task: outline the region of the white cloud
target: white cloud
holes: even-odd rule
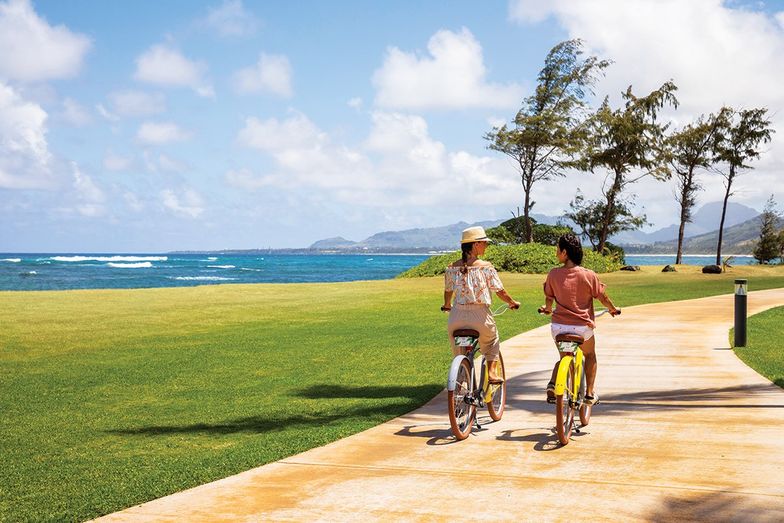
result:
[[[763,11],[733,8],[720,0],[644,0],[626,1],[598,0],[590,2],[559,0],[544,3],[531,0],[515,0],[510,3],[510,17],[521,24],[532,23],[551,15],[566,29],[570,38],[582,38],[587,46],[587,53],[614,60],[596,91],[602,95],[606,93],[617,103],[620,93],[631,84],[636,94],[646,94],[671,78],[679,88],[676,94],[681,104],[677,110],[667,110],[665,116],[679,126],[701,114],[715,112],[724,104],[739,108],[768,107],[776,133],[761,159],[752,163],[755,170],[741,177],[731,201],[742,201],[760,209],[773,187],[781,185],[779,174],[784,161],[784,92],[784,28],[781,13],[772,15]],[[671,184],[646,180],[632,189],[641,196],[637,199],[658,227],[677,222]],[[706,176],[705,191],[699,195],[702,204],[723,198],[721,182]],[[773,186],[762,184],[760,180],[771,180]],[[599,185],[598,176],[589,183]]]
[[[75,210],[80,214],[87,217],[99,217],[107,213],[104,204],[106,197],[104,193],[93,181],[91,177],[81,171],[75,162],[71,162],[73,177],[73,185],[78,202],[76,205]]]
[[[137,133],[137,139],[141,144],[156,145],[161,145],[167,143],[187,140],[191,135],[179,127],[177,124],[169,122],[145,122],[140,127]]]
[[[166,111],[165,96],[160,93],[151,94],[143,91],[126,90],[111,93],[108,97],[112,104],[115,113],[122,116],[149,116]]]
[[[106,120],[111,122],[115,122],[119,121],[119,117],[115,114],[110,112],[103,104],[98,103],[95,107],[99,114]]]
[[[11,189],[44,189],[53,188],[54,182],[50,167],[51,155],[46,138],[47,130],[46,124],[47,114],[39,105],[25,100],[11,87],[0,82],[0,188]]]
[[[359,145],[351,146],[337,144],[304,115],[298,113],[283,121],[249,118],[239,134],[239,143],[272,155],[277,167],[263,175],[254,175],[250,169],[230,170],[224,177],[230,186],[247,190],[276,188],[288,191],[310,191],[318,187],[322,199],[352,205],[359,209],[407,209],[421,215],[423,206],[430,206],[428,213],[448,208],[455,213],[450,198],[466,197],[464,191],[470,188],[476,201],[482,203],[503,204],[517,198],[515,178],[497,158],[477,157],[463,151],[449,152],[443,143],[430,137],[426,121],[420,116],[375,111],[372,115],[372,128],[367,138]]]
[[[160,197],[163,205],[167,209],[178,215],[193,218],[198,218],[204,211],[204,203],[202,198],[194,189],[183,189],[179,194],[169,188],[160,192]]]
[[[174,172],[183,172],[186,170],[187,166],[183,163],[168,156],[164,154],[160,154],[158,158],[158,164],[163,171]]]
[[[428,43],[429,56],[421,57],[415,53],[407,53],[395,47],[388,48],[384,63],[373,75],[373,83],[377,90],[375,102],[378,106],[406,109],[455,109],[485,107],[500,108],[514,108],[521,104],[523,89],[515,83],[503,85],[488,82],[481,45],[468,29],[464,28],[458,33],[442,29],[432,36]]]
[[[53,27],[37,15],[29,0],[10,0],[0,4],[0,77],[23,82],[35,82],[75,76],[81,68],[84,57],[91,45],[90,39],[85,36],[71,31],[63,25]]]
[[[178,51],[164,44],[156,44],[146,51],[136,59],[137,67],[134,76],[136,80],[162,86],[175,87],[188,87],[194,90],[199,96],[208,97],[214,96],[214,90],[208,81],[204,78],[207,68],[206,64],[189,60]]]
[[[207,16],[204,22],[206,26],[214,30],[220,35],[224,37],[244,37],[253,35],[257,30],[260,24],[257,18],[251,13],[244,8],[242,1],[238,0],[226,0],[218,7],[210,8]]]
[[[146,208],[144,204],[137,195],[131,192],[125,192],[123,197],[129,209],[137,213],[142,211]]]
[[[347,103],[348,106],[358,111],[361,110],[362,106],[363,106],[363,102],[362,98],[358,97],[354,97],[350,99],[349,99]]]
[[[62,115],[64,120],[71,125],[77,127],[81,127],[89,124],[93,120],[90,114],[84,107],[74,100],[70,98],[66,98],[63,102],[63,111]]]
[[[236,91],[242,94],[259,93],[270,93],[284,97],[292,97],[291,76],[291,68],[288,58],[283,55],[269,55],[261,52],[259,60],[254,66],[242,69],[236,72],[233,78]]]
[[[131,167],[133,162],[131,158],[118,155],[111,151],[107,151],[103,160],[103,165],[105,169],[112,171],[123,171],[127,170]]]

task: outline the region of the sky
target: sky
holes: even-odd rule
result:
[[[642,96],[673,79],[681,106],[662,115],[675,129],[726,104],[739,108],[768,107],[776,133],[758,161],[740,177],[731,200],[761,210],[771,194],[784,209],[784,1],[657,0],[368,1],[334,1],[168,0],[164,2],[109,2],[97,0],[0,0],[0,252],[138,252],[305,247],[318,240],[338,236],[357,241],[378,232],[512,217],[524,200],[518,174],[510,160],[487,148],[485,133],[512,119],[534,87],[547,52],[561,40],[582,38],[586,54],[613,61],[590,103],[596,107],[606,95],[617,106],[627,86]],[[578,188],[589,197],[599,196],[605,173],[575,173],[533,186],[534,212],[556,216],[566,211]],[[674,183],[643,179],[631,188],[639,212],[647,214],[650,231],[677,222]],[[724,190],[719,176],[703,173],[698,205],[722,199]]]

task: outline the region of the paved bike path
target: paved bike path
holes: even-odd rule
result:
[[[557,446],[553,407],[545,403],[543,390],[556,356],[547,326],[514,337],[502,345],[509,379],[507,409],[501,422],[486,424],[465,441],[453,442],[446,413],[446,393],[442,393],[420,409],[354,436],[215,482],[146,503],[99,519],[106,522],[155,521],[352,521],[381,520],[418,521],[497,520],[623,520],[784,521],[784,392],[743,364],[729,348],[728,332],[733,320],[733,295],[631,307],[619,318],[598,319],[599,391],[602,403],[594,409],[592,422],[565,447]],[[784,289],[750,293],[748,300],[749,315],[784,303]]]

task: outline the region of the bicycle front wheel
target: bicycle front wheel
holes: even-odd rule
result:
[[[502,417],[505,409],[506,393],[506,381],[505,370],[502,356],[499,354],[498,364],[495,371],[505,380],[500,384],[488,384],[489,399],[486,400],[489,415],[493,421],[499,421]]]
[[[448,408],[450,425],[454,435],[457,440],[464,440],[470,434],[476,410],[476,407],[471,396],[471,369],[468,361],[464,359],[461,363],[458,372],[454,391],[448,391]]]
[[[571,358],[568,362],[562,361],[561,365],[570,365],[566,374],[566,385],[563,394],[556,395],[556,430],[559,440],[562,445],[567,445],[570,439],[574,423],[574,411],[572,393],[573,395],[574,375],[574,362]]]

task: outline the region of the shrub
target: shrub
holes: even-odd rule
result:
[[[536,223],[533,228],[533,241],[539,243],[554,246],[557,244],[560,237],[565,234],[574,232],[570,227],[564,226],[542,224]]]
[[[552,246],[535,243],[516,245],[493,245],[489,246],[483,259],[492,263],[498,271],[536,274],[545,274],[559,265]],[[429,258],[418,265],[398,275],[400,278],[434,276],[443,274],[447,266],[461,257],[458,251],[452,253],[439,255]],[[583,266],[593,270],[598,273],[603,273],[617,271],[622,266],[614,256],[603,256],[590,250],[584,250]]]

